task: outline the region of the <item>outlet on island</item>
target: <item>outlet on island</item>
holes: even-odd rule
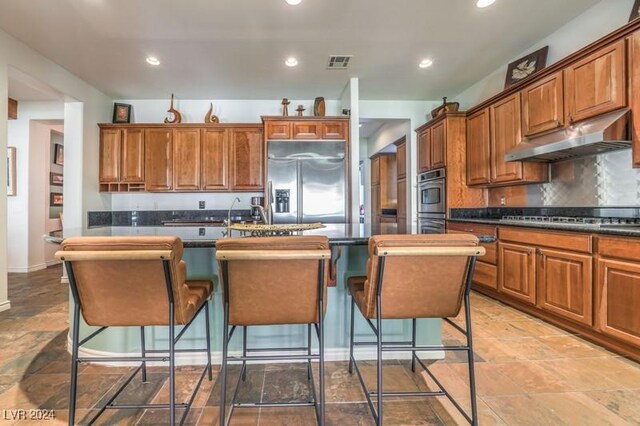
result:
[[[198,203],[199,205],[199,209],[205,209],[205,205],[206,205],[205,201],[200,201]]]
[[[501,196],[500,199],[500,204],[501,206],[505,206],[506,204],[506,198],[505,196]]]

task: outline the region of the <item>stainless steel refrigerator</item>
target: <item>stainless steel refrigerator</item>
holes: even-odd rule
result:
[[[269,141],[267,148],[268,205],[273,223],[344,223],[347,219],[346,162],[345,141]]]

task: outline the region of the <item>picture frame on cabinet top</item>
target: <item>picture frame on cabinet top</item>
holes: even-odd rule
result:
[[[546,46],[542,48],[510,63],[507,70],[505,84],[505,89],[530,77],[546,67],[547,58],[549,46]]]
[[[129,104],[118,103],[114,103],[113,117],[112,122],[115,123],[131,123],[131,116],[132,106]]]

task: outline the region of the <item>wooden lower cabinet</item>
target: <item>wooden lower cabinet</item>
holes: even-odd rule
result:
[[[536,303],[536,297],[535,248],[531,246],[500,242],[498,246],[499,259],[498,290],[499,291],[516,298],[524,302],[535,305]]]
[[[371,185],[371,220],[372,224],[380,224],[380,185]]]
[[[593,322],[593,291],[592,256],[558,250],[546,249],[537,249],[538,258],[537,273],[538,297],[538,306],[543,309],[572,320],[591,326]]]
[[[604,258],[599,258],[597,264],[597,280],[596,284],[597,290],[597,327],[600,332],[640,348],[640,263],[621,260],[616,260]]]
[[[472,283],[476,285],[487,287],[492,289],[497,290],[498,286],[497,281],[497,266],[481,261],[477,261],[474,274]]]

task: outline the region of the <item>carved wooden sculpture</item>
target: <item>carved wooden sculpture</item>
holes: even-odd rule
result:
[[[219,123],[219,118],[215,115],[213,113],[213,105],[214,104],[210,103],[210,108],[206,114],[204,121],[206,123]]]
[[[181,119],[182,119],[180,112],[176,109],[175,109],[173,104],[174,102],[174,94],[171,95],[171,100],[170,107],[168,111],[171,115],[172,119],[166,118],[164,120],[165,123],[172,124],[181,123]]]

